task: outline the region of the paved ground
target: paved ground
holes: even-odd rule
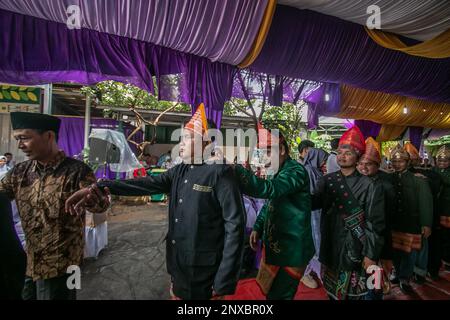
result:
[[[167,231],[167,206],[155,202],[149,205],[133,206],[115,206],[111,215],[108,220],[108,231],[109,245],[99,256],[96,260],[92,259],[86,260],[83,270],[82,281],[82,288],[78,293],[78,299],[95,300],[127,299],[134,300],[146,299],[159,300],[165,300],[169,298],[169,277],[166,271],[165,260],[165,247],[164,238]],[[442,272],[440,281],[435,282],[428,280],[426,284],[421,286],[413,285],[417,294],[413,296],[404,296],[398,287],[394,286],[391,294],[385,299],[402,300],[420,299],[425,300],[450,300],[450,272]],[[243,281],[239,286],[235,298],[244,299],[257,299],[262,297],[255,283]],[[304,288],[299,288],[305,292],[298,296],[302,299],[317,299],[318,292],[310,292]]]
[[[78,299],[97,299],[101,300],[110,299],[168,299],[169,276],[166,271],[165,260],[165,247],[164,238],[167,231],[167,206],[163,206],[157,203],[143,206],[120,206],[113,208],[113,215],[108,220],[108,247],[102,251],[97,259],[87,259],[82,269],[82,288],[78,293]]]

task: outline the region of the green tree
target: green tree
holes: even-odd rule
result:
[[[300,131],[306,129],[305,125],[302,121],[303,109],[304,104],[302,103],[296,105],[289,103],[283,103],[282,107],[271,106],[267,108],[265,112],[262,117],[262,120],[264,124],[271,128],[278,128],[283,134],[285,138],[288,142],[291,150],[295,152],[299,143],[301,142],[300,137]]]
[[[133,105],[135,108],[140,109],[139,108],[152,110],[163,111],[168,109],[173,106],[173,102],[158,100],[158,87],[156,81],[154,81],[155,94],[152,94],[133,85],[114,81],[104,81],[92,86],[88,86],[82,87],[81,91],[85,94],[89,94],[94,100],[95,104],[100,105],[114,107],[128,107]],[[171,111],[189,113],[191,109],[190,105],[184,103],[180,103]],[[237,109],[232,107],[229,102],[224,105],[224,115],[233,116],[237,114]],[[165,82],[170,81],[172,85],[176,86],[178,79],[176,76],[171,78],[165,78]],[[110,110],[106,110],[105,113],[110,113]]]
[[[173,106],[173,102],[158,100],[157,97],[157,87],[155,82],[156,96],[133,85],[114,81],[104,81],[90,87],[84,87],[80,90],[84,93],[90,95],[94,98],[95,104],[100,105],[114,107],[128,107],[133,106],[137,109],[146,109],[163,111]],[[190,112],[191,109],[189,105],[180,102],[173,111],[184,112]]]
[[[289,144],[291,149],[295,152],[297,145],[301,142],[300,137],[300,131],[306,129],[305,125],[302,121],[304,102],[302,101],[295,105],[291,103],[283,103],[282,107],[272,106],[266,103],[260,107],[260,105],[265,101],[259,101],[255,99],[249,100],[233,98],[225,104],[226,110],[234,116],[240,112],[254,120],[255,130],[257,127],[257,123],[260,122],[264,124],[267,128],[277,128],[282,132]]]
[[[330,135],[326,134],[319,135],[316,130],[313,130],[308,139],[314,143],[316,148],[319,148],[329,152],[331,151],[331,146],[330,141],[331,143],[332,138]]]

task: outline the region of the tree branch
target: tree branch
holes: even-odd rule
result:
[[[303,90],[305,86],[306,82],[306,80],[303,80],[303,81],[296,93],[293,100],[293,104],[296,105]]]
[[[253,117],[253,115],[248,112],[244,109],[236,104],[231,100],[230,101],[233,106],[234,107],[243,113],[250,117]]]

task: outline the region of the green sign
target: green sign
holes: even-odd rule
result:
[[[8,103],[29,104],[33,104],[40,105],[41,93],[41,88],[30,87],[16,86],[0,85],[0,103]]]

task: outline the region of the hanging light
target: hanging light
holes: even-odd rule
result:
[[[403,114],[407,114],[408,113],[408,109],[409,108],[405,107],[403,109]]]
[[[330,95],[329,94],[325,94],[325,101],[330,101]]]

